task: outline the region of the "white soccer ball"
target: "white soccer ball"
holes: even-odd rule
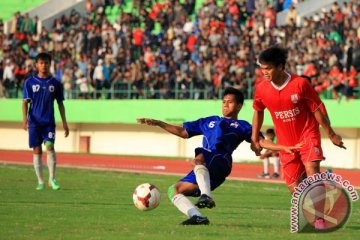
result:
[[[146,211],[151,210],[155,208],[159,205],[161,196],[160,192],[156,186],[149,183],[143,183],[137,187],[133,193],[133,200],[134,204],[138,209],[142,211]]]

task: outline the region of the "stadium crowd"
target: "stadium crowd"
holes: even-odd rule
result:
[[[0,97],[19,97],[24,79],[34,71],[33,59],[40,52],[50,52],[54,59],[51,69],[53,75],[63,83],[66,97],[71,98],[176,98],[219,98],[219,90],[231,85],[241,90],[247,98],[252,98],[252,88],[263,78],[256,64],[256,58],[261,51],[269,46],[278,44],[289,49],[289,71],[306,76],[320,95],[329,94],[331,98],[339,99],[342,95],[349,99],[354,98],[358,89],[358,72],[360,68],[360,3],[355,0],[340,5],[335,2],[329,10],[323,10],[318,14],[300,21],[296,8],[297,1],[286,5],[284,0],[221,0],[205,0],[197,10],[195,0],[172,1],[166,0],[159,1],[99,0],[95,4],[87,0],[86,5],[86,14],[82,15],[75,11],[54,21],[52,30],[39,29],[38,17],[30,18],[28,14],[15,13],[12,20],[12,28],[9,34],[4,34],[2,21],[0,19],[0,79]],[[285,26],[276,26],[277,13],[283,10],[288,8]],[[114,91],[116,95],[101,95],[101,89]],[[129,97],[125,92],[129,87],[133,91]],[[180,89],[181,94],[176,95],[174,89]],[[197,94],[189,95],[190,89]]]

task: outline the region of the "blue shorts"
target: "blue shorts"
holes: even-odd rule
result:
[[[32,148],[39,146],[44,142],[48,141],[54,143],[55,141],[55,126],[39,126],[35,127],[30,127],[28,128],[29,138],[29,147]]]
[[[210,177],[210,183],[212,191],[222,184],[225,180],[227,176],[231,173],[232,165],[232,158],[230,154],[221,152],[222,153],[216,152],[211,152],[202,148],[195,148],[195,156],[201,153],[203,154]],[[178,181],[187,182],[197,184],[195,175],[194,171],[190,171],[189,174]],[[195,197],[200,196],[200,190],[198,189],[191,195]]]

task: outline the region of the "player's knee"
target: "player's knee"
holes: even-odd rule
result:
[[[206,166],[206,163],[203,161],[195,158],[195,159],[192,160],[191,163],[193,166],[194,167],[200,165]]]
[[[54,143],[50,141],[46,141],[45,144],[47,151],[53,151],[54,149]]]
[[[204,165],[204,166],[206,165],[204,155],[201,153],[197,155],[193,160],[193,164],[196,165]]]
[[[41,146],[37,146],[33,148],[33,153],[36,154],[42,154],[42,150]]]
[[[168,188],[168,196],[171,202],[173,200],[174,196],[176,196],[178,194],[183,194],[182,187],[182,183],[180,182],[178,182],[172,185]]]

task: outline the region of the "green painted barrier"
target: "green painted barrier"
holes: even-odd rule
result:
[[[66,108],[67,118],[69,123],[136,123],[136,118],[143,117],[154,118],[174,123],[178,123],[212,115],[221,115],[221,100],[66,100],[64,103]],[[360,100],[347,101],[343,101],[339,103],[335,100],[324,100],[333,127],[360,128],[360,116],[359,112],[360,106]],[[21,105],[23,100],[15,99],[0,99],[0,122],[21,122],[22,118]],[[245,103],[240,113],[239,118],[251,122],[253,112],[251,100],[245,100]],[[264,125],[272,125],[271,117],[266,110]],[[55,102],[56,120],[60,122],[61,119]]]
[[[0,3],[1,8],[0,15],[0,19],[3,19],[4,21],[11,20],[13,16],[16,11],[20,11],[22,13],[31,9],[45,2],[47,0],[1,0]]]

